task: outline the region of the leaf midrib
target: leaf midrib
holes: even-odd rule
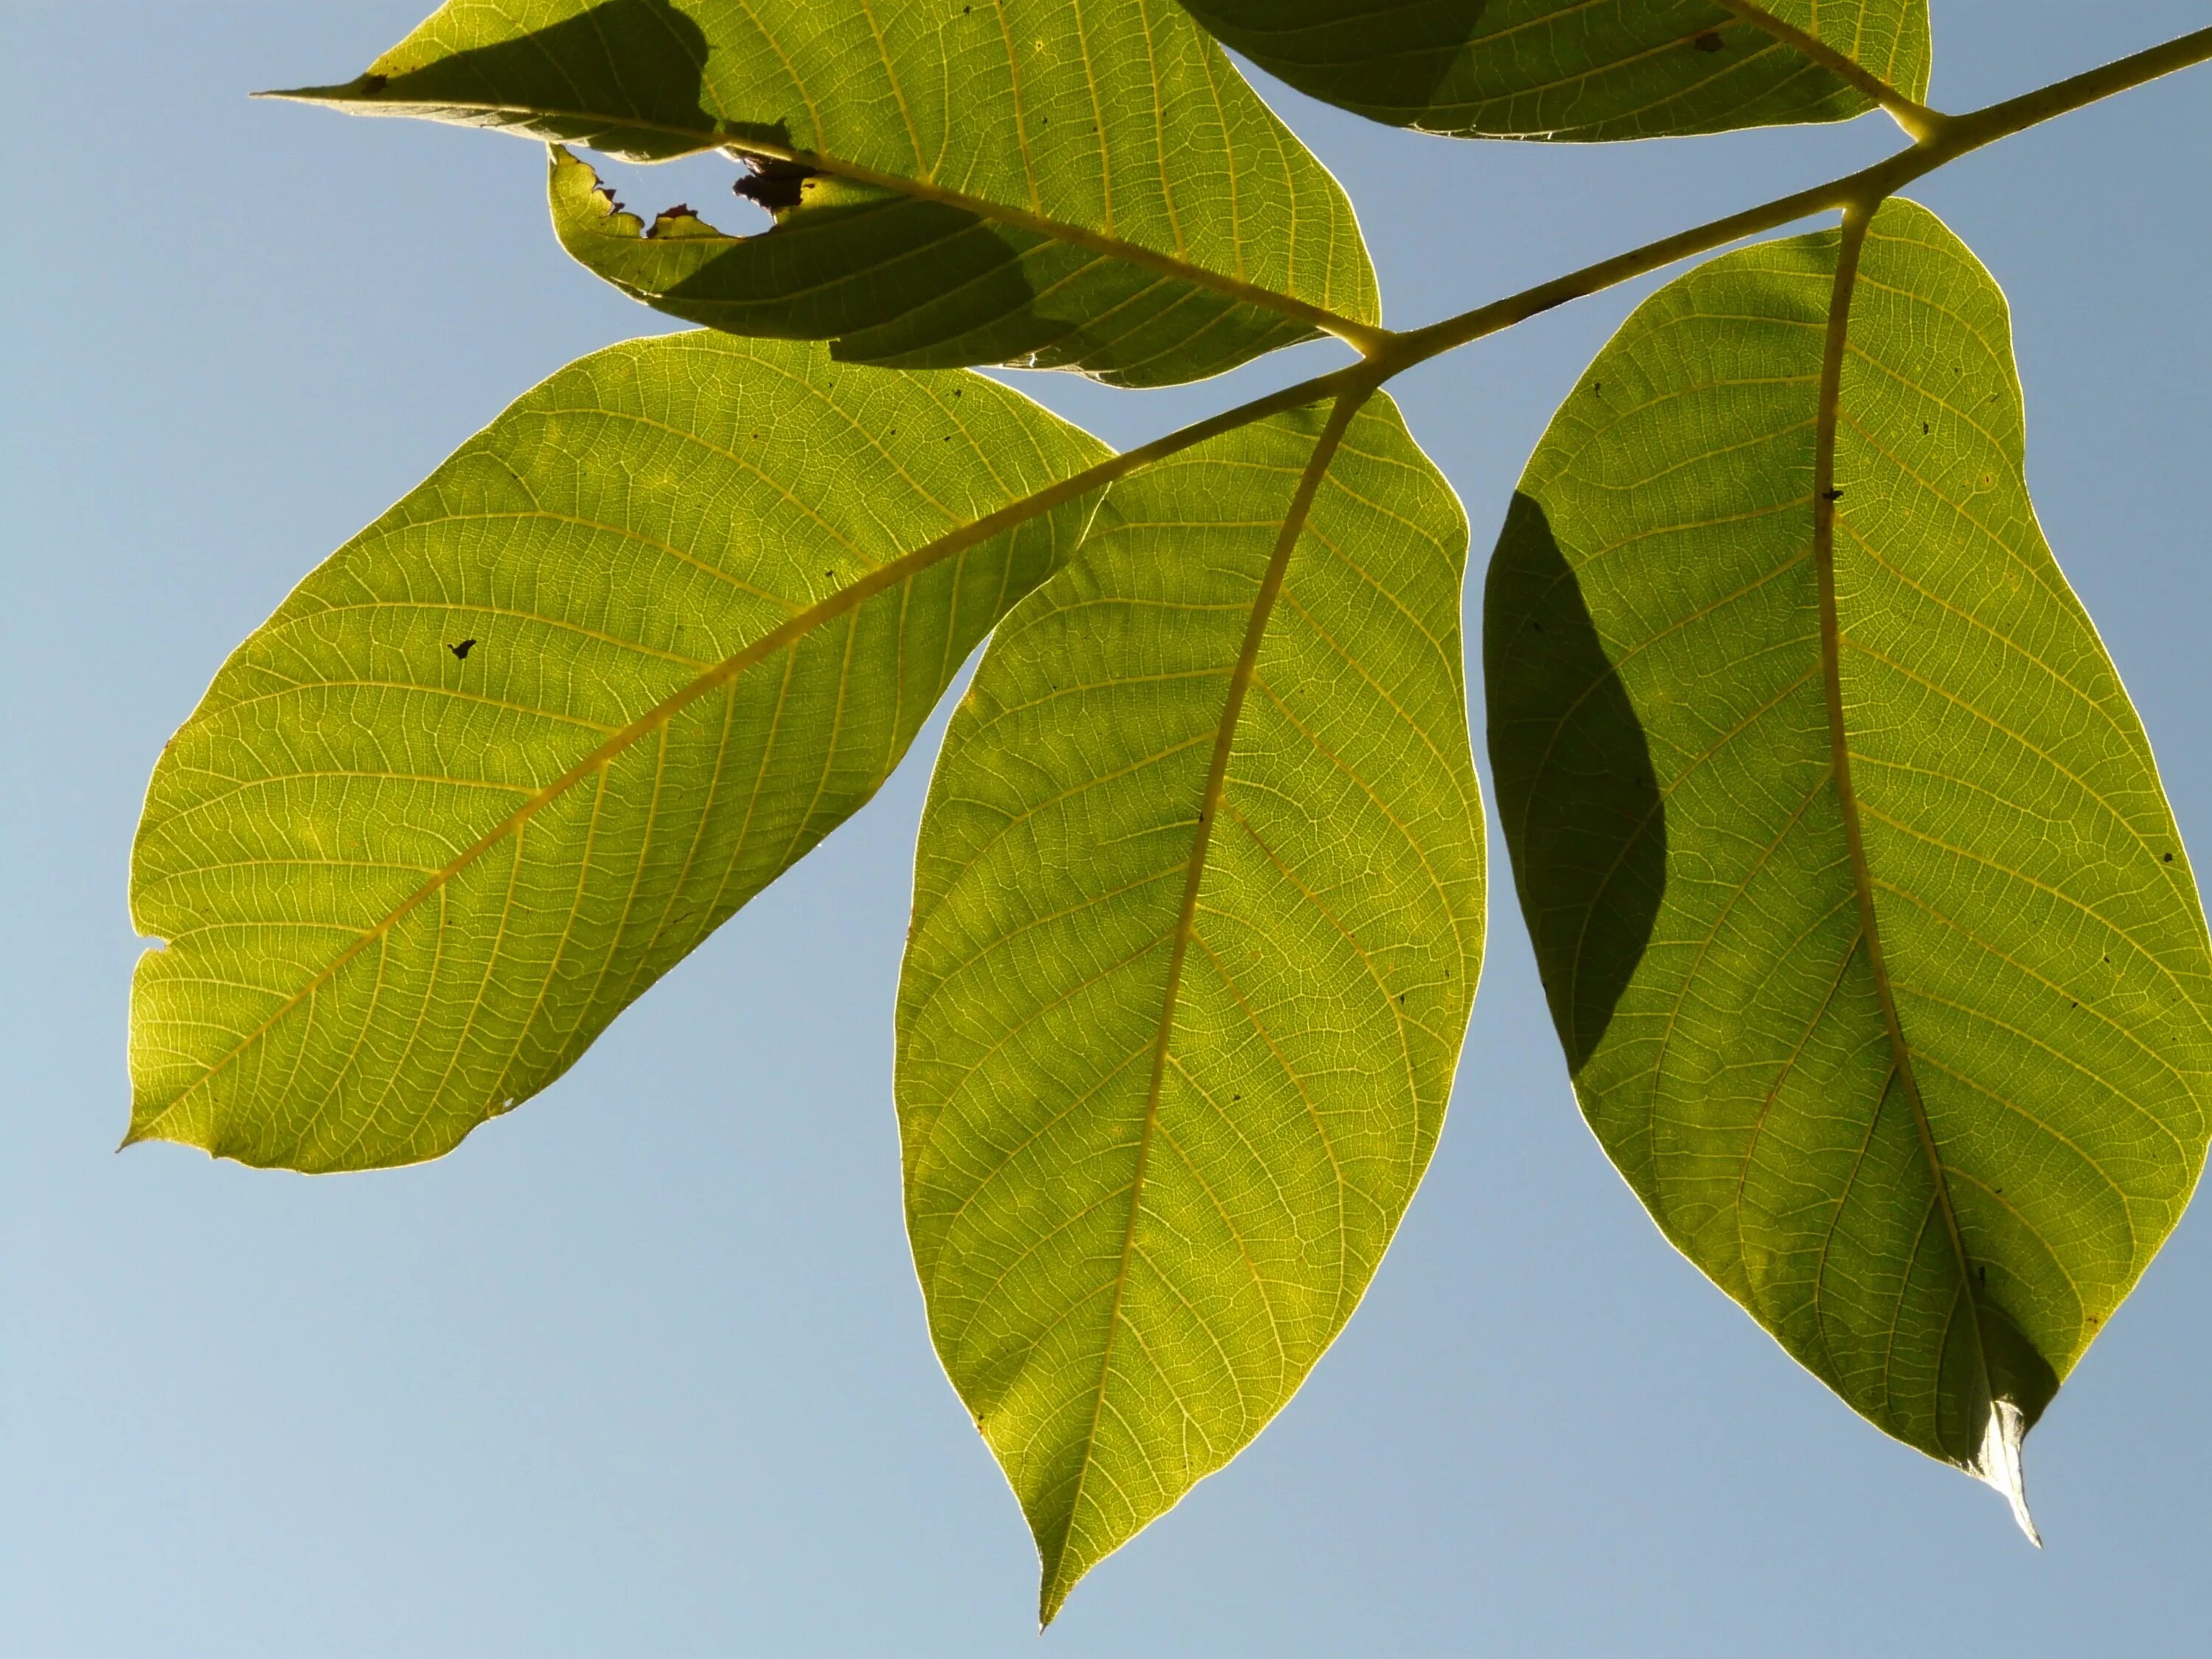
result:
[[[161,1126],[350,963],[494,848],[520,831],[541,810],[609,765],[685,709],[819,628],[935,565],[1091,490],[1129,468],[1131,453],[1108,459],[1047,489],[971,521],[872,571],[781,623],[697,677],[624,726],[527,799],[351,942],[150,1118],[132,1126],[121,1145],[158,1138]]]
[[[1048,1625],[1072,1583],[1065,1581],[1065,1565],[1072,1534],[1096,1455],[1130,1264],[1133,1253],[1152,1148],[1158,1130],[1158,1113],[1183,973],[1194,930],[1198,902],[1243,704],[1255,674],[1259,652],[1294,551],[1318,490],[1347,428],[1369,393],[1358,390],[1338,398],[1300,477],[1252,605],[1250,617],[1226,693],[1186,867],[1184,889],[1173,930],[1158,1032],[1152,1046],[1152,1066],[1128,1196],[1126,1224],[1111,1293],[1092,1410],[1058,1549],[1041,1587],[1041,1618]]]
[[[572,120],[691,140],[700,150],[731,146],[967,211],[978,216],[1146,267],[1302,322],[1335,336],[1370,356],[1391,337],[1388,330],[1114,235],[897,173],[883,172],[863,164],[745,136],[596,111],[446,99],[436,108],[532,119]],[[371,98],[333,96],[345,88],[313,88],[256,94],[355,111],[394,113],[409,106],[402,99],[387,105]]]
[[[1852,773],[1840,678],[1841,634],[1834,566],[1836,507],[1835,465],[1840,418],[1842,373],[1848,349],[1850,307],[1861,255],[1875,210],[1872,205],[1856,202],[1844,210],[1827,324],[1816,426],[1814,492],[1814,566],[1819,598],[1822,675],[1830,735],[1832,767],[1861,920],[1861,939],[1891,1047],[1893,1075],[1907,1103],[1961,1282],[1950,1318],[1965,1303],[1986,1410],[1996,1411],[1996,1396],[1980,1317],[1981,1301],[1974,1270],[1949,1190],[1947,1171],[1929,1121],[1910,1047],[1904,1037],[1886,959]]]

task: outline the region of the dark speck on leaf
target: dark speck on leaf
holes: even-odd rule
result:
[[[1717,52],[1724,49],[1724,42],[1717,31],[1708,31],[1693,38],[1692,44],[1698,52],[1708,53]]]
[[[380,93],[388,85],[388,77],[383,74],[370,73],[362,75],[358,82],[361,92],[372,94]]]
[[[2173,855],[2170,853],[2163,854],[2162,861],[2169,864],[2173,861]]]
[[[447,647],[458,659],[465,659],[471,650],[477,642],[475,639],[470,638]]]
[[[1929,434],[1930,428],[1928,422],[1924,422],[1921,423],[1921,428],[1923,434]]]
[[[734,193],[772,211],[796,207],[801,200],[801,187],[806,180],[817,175],[818,171],[789,160],[741,154],[739,158],[747,169],[747,173],[732,185]]]
[[[1842,488],[1832,488],[1822,493],[1822,498],[1832,503],[1840,500],[1844,493]]]

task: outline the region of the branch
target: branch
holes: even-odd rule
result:
[[[1870,207],[1917,179],[1978,149],[2103,99],[2212,58],[2212,28],[2205,28],[2014,98],[1947,120],[1939,136],[1857,172],[1674,234],[1435,324],[1396,335],[1364,365],[1383,380],[1407,368],[1518,323],[1537,313],[1696,255],[1819,213],[1860,204]]]
[[[908,561],[941,557],[971,538],[976,541],[1213,437],[1286,410],[1348,396],[1364,397],[1407,368],[1565,304],[1684,259],[1821,212],[1858,207],[1868,210],[1909,183],[1978,149],[2101,100],[2212,58],[2211,27],[2010,100],[1947,120],[1940,137],[1904,150],[1871,167],[1660,240],[1420,329],[1386,333],[1384,343],[1361,361],[1243,404],[1115,456],[910,556]]]

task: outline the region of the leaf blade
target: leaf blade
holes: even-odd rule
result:
[[[1577,0],[1517,0],[1473,8],[1453,0],[1185,0],[1186,9],[1219,39],[1304,92],[1381,122],[1448,135],[1598,142],[1715,132],[1773,124],[1853,118],[1875,104],[1845,78],[1767,33],[1737,8],[1707,0],[1592,6]],[[1930,53],[1926,0],[1850,0],[1842,4],[1774,0],[1763,9],[1842,54],[1916,102],[1925,94]]]
[[[1482,847],[1456,641],[1461,522],[1448,491],[1380,398],[1313,467],[1328,430],[1310,410],[1242,430],[1115,486],[1081,558],[1008,620],[948,734],[917,854],[916,906],[900,999],[899,1091],[911,1237],[940,1356],[1024,1504],[1045,1563],[1040,1610],[1048,1620],[1079,1577],[1256,1435],[1341,1328],[1372,1273],[1432,1147],[1480,963]],[[1302,486],[1315,491],[1304,535],[1284,540]],[[1330,1219],[1302,1237],[1299,1204]]]
[[[854,215],[794,257],[817,260],[834,252],[863,268],[912,250],[905,233],[921,221],[960,245],[961,258],[902,262],[908,310],[942,300],[996,327],[971,345],[966,362],[1018,362],[1056,345],[1055,364],[1147,385],[1193,379],[1325,328],[1359,343],[1378,338],[1376,280],[1343,191],[1169,0],[1087,9],[1076,0],[997,0],[971,7],[907,7],[879,21],[872,8],[843,1],[787,9],[768,27],[732,0],[533,0],[502,13],[449,3],[352,84],[285,94],[362,113],[397,113],[485,125],[647,161],[726,146],[907,197],[908,214]],[[1148,336],[1131,361],[1115,310],[1132,302],[1180,312],[1175,325],[1196,337],[1181,354]],[[799,240],[777,229],[724,250],[723,278],[756,287]],[[596,246],[630,271],[685,252],[653,244],[617,252],[601,236]],[[665,294],[672,281],[631,281],[639,298]],[[930,366],[948,366],[949,337],[940,331]]]
[[[1522,901],[1585,1115],[1664,1232],[1814,1373],[1885,1431],[2000,1486],[2027,1530],[2018,1443],[2173,1225],[2203,1164],[2212,985],[2201,914],[2140,721],[2036,526],[2026,485],[2021,398],[2002,294],[1968,251],[1924,209],[1893,200],[1874,219],[1856,264],[1837,233],[1764,245],[1703,265],[1647,302],[1590,368],[1534,459],[1493,565],[1485,623],[1493,757]]]
[[[874,792],[971,646],[1071,545],[1087,508],[1065,504],[988,536],[1011,503],[1100,458],[1097,445],[1006,390],[968,374],[891,379],[833,368],[811,349],[690,334],[631,343],[580,360],[526,397],[307,580],[232,659],[158,765],[133,854],[133,920],[167,945],[143,956],[132,989],[133,1139],[176,1139],[241,1161],[313,1169],[363,1167],[431,1158],[558,1077],[626,1004]]]

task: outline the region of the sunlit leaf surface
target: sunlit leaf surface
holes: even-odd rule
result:
[[[1575,387],[1530,464],[1489,576],[1485,645],[1497,787],[1521,898],[1582,1103],[1601,1140],[1669,1237],[1843,1398],[1884,1430],[2007,1491],[2024,1522],[2018,1442],[2175,1224],[2206,1150],[2212,971],[2197,896],[2143,732],[2106,653],[2039,532],[2025,484],[2022,407],[2003,296],[1968,250],[1926,210],[1898,200],[1875,216],[1851,281],[1832,231],[1720,258],[1668,286],[1638,311]]]
[[[1074,545],[1089,508],[1079,501],[981,540],[963,526],[1100,459],[1098,445],[1013,393],[968,373],[896,376],[833,365],[819,349],[697,333],[638,341],[587,356],[532,391],[311,576],[230,659],[156,768],[133,855],[131,905],[138,930],[167,942],[142,957],[132,994],[133,1139],[175,1139],[250,1163],[331,1170],[431,1158],[559,1076],[617,1013],[876,791],[973,645]]]
[[[920,836],[914,923],[900,994],[897,1073],[910,1232],[939,1352],[1022,1502],[1041,1547],[1046,1619],[1085,1572],[1244,1446],[1285,1401],[1353,1311],[1434,1148],[1480,963],[1483,828],[1467,735],[1459,618],[1465,523],[1448,488],[1379,396],[1337,437],[1316,408],[1227,434],[1113,487],[1079,557],[1018,606],[994,641],[952,722]]]
[[[757,9],[738,0],[453,0],[353,82],[293,94],[358,112],[414,115],[500,128],[646,161],[726,147],[757,158],[743,190],[777,214],[775,228],[746,238],[714,233],[714,207],[662,217],[656,235],[556,183],[556,216],[569,252],[631,294],[684,316],[740,332],[839,341],[841,356],[913,366],[994,363],[1073,368],[1127,384],[1153,385],[1206,376],[1324,329],[1360,338],[1379,318],[1375,280],[1344,193],[1172,0],[921,0],[895,6],[836,0]]]
[[[1831,69],[1729,8],[1704,0],[1183,0],[1188,10],[1232,47],[1306,93],[1387,124],[1458,136],[1566,140],[1630,139],[1850,118],[1875,107],[1872,100]],[[1930,55],[1927,0],[1771,0],[1765,9],[1916,101],[1925,95]]]

